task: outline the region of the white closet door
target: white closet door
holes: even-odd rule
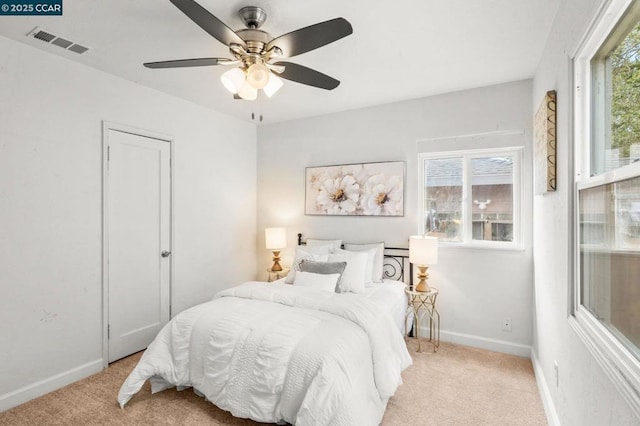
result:
[[[170,317],[170,272],[171,198],[170,142],[120,131],[108,129],[108,274],[108,358],[111,362],[146,348]]]

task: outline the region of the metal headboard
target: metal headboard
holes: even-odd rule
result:
[[[386,279],[400,281],[410,285],[412,284],[413,270],[413,266],[409,261],[409,252],[408,248],[385,247],[384,253],[383,276]],[[298,245],[306,245],[306,241],[302,241],[302,233],[297,233]],[[407,267],[409,274],[405,274]]]

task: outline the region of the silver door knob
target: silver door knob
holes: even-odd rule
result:
[[[163,251],[161,254],[162,257],[165,258],[170,256],[171,254],[171,252],[169,251]]]

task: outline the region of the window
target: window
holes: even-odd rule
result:
[[[628,401],[640,412],[640,245],[640,3],[629,0],[612,0],[584,42],[575,59],[575,109],[576,179],[575,249],[574,326]]]
[[[456,244],[499,247],[518,247],[520,243],[520,161],[521,151],[518,147],[513,149],[484,150],[431,154],[421,154],[419,158],[421,173],[420,201],[421,211],[421,231],[430,235],[437,236],[441,242]]]
[[[581,186],[579,193],[580,255],[580,304],[584,307],[633,354],[640,360],[640,283],[638,279],[640,275],[640,176],[601,184]]]

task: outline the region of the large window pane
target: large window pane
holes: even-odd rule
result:
[[[513,157],[483,157],[471,159],[471,178],[472,182],[471,197],[473,201],[472,208],[472,235],[474,240],[505,241],[513,241]]]
[[[424,210],[425,232],[438,237],[442,241],[463,241],[461,220],[462,212],[463,180],[463,160],[460,156],[456,158],[426,159],[424,165],[426,178],[424,200]]]
[[[600,174],[627,165],[640,159],[640,22],[631,27],[627,22],[623,28],[614,32],[595,56],[592,62],[592,69],[597,87],[594,88],[594,110],[598,113],[594,124],[594,135],[592,149],[592,175]]]
[[[580,221],[581,303],[633,353],[640,359],[640,279],[640,187],[640,177],[629,179],[581,190],[579,194]]]
[[[640,276],[640,161],[640,1],[630,0],[606,1],[583,39],[574,59],[574,97],[573,101],[575,146],[575,181],[577,185],[575,258],[577,279],[574,285],[573,314],[574,325],[592,353],[636,411],[640,413],[640,394],[631,390],[640,389]],[[615,17],[621,17],[616,23],[611,20]]]

